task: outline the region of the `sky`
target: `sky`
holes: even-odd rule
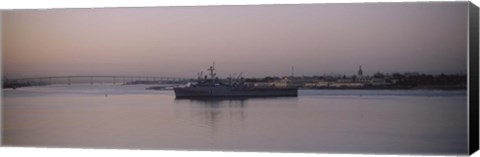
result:
[[[137,75],[183,77],[196,77],[199,71],[207,72],[207,68],[214,62],[220,77],[242,72],[244,77],[289,76],[293,65],[295,75],[355,74],[361,64],[365,75],[378,72],[467,73],[467,21],[468,15],[466,2],[423,2],[421,3],[376,3],[354,4],[310,4],[286,5],[213,6],[179,7],[117,8],[24,10],[2,10],[2,56],[3,76],[10,77],[53,76],[76,75]]]

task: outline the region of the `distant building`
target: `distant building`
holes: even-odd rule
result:
[[[305,83],[304,87],[310,88],[321,87],[329,87],[331,83],[327,81],[319,80],[317,80],[317,81],[309,83]]]
[[[273,85],[272,84],[273,87],[282,88],[288,87],[288,83],[285,81],[279,80],[281,81],[276,81],[272,83]]]
[[[363,83],[347,82],[337,82],[333,83],[330,85],[331,87],[342,88],[355,88],[364,87],[364,84]]]
[[[306,83],[311,83],[315,81],[315,78],[299,77],[283,77],[282,79],[274,82],[272,82],[272,86],[277,87],[301,87],[305,86]]]
[[[389,85],[389,83],[387,83],[385,79],[381,78],[374,78],[370,80],[370,84],[374,86],[382,86]]]
[[[255,87],[271,87],[272,85],[272,83],[266,82],[257,82],[252,85]]]
[[[356,82],[365,83],[369,83],[371,79],[372,78],[364,77],[358,77],[360,78],[356,78],[355,81]]]

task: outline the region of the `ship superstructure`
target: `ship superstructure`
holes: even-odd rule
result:
[[[209,76],[203,74],[203,72],[200,72],[196,81],[188,83],[185,87],[178,87],[174,88],[175,96],[178,98],[186,98],[193,97],[191,98],[206,97],[269,97],[292,96],[297,96],[298,92],[297,88],[291,88],[283,87],[285,88],[265,87],[250,87],[245,84],[243,77],[241,77],[242,73],[235,77],[235,78],[231,76],[225,80],[221,80],[216,76],[215,69],[215,64],[214,64],[208,68]]]

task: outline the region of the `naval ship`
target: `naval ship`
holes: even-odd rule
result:
[[[199,73],[197,80],[193,82],[189,82],[186,86],[182,87],[177,87],[173,88],[176,98],[199,98],[218,97],[222,98],[239,97],[284,97],[288,96],[295,97],[298,95],[298,91],[296,87],[295,88],[291,87],[251,87],[246,84],[243,78],[240,77],[242,73],[235,78],[229,77],[228,79],[221,81],[216,77],[215,68],[214,62],[213,65],[208,68],[209,73],[209,77],[206,75],[202,78],[203,72]]]

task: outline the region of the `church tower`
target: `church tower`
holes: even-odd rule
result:
[[[361,77],[363,76],[362,66],[360,64],[358,72],[358,76]]]

